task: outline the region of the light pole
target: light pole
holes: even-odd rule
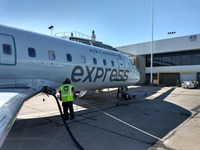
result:
[[[53,33],[53,30],[54,26],[52,25],[53,26],[49,26],[48,29],[51,30],[51,37]]]
[[[150,83],[152,86],[153,82],[153,57],[154,43],[153,44],[154,38],[154,0],[152,0],[152,34],[151,49],[151,64],[150,68],[151,66],[150,79]]]

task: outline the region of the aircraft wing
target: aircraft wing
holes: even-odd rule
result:
[[[1,147],[9,132],[13,124],[20,109],[23,104],[24,101],[35,95],[40,92],[41,92],[41,88],[33,89],[35,88],[6,88],[4,89],[0,88],[0,147]]]

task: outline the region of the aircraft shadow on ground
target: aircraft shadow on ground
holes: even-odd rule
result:
[[[110,114],[127,123],[144,131],[161,139],[169,133],[175,129],[185,121],[191,116],[191,112],[179,106],[164,100],[176,89],[174,88],[170,88],[165,92],[162,93],[158,96],[150,100],[143,97],[146,93],[148,97],[156,93],[164,87],[155,87],[150,90],[152,91],[145,91],[143,86],[138,88],[130,89],[130,93],[136,94],[136,99],[129,103],[128,101],[115,108],[119,111],[112,111],[113,107],[108,108],[104,108],[100,109]],[[97,119],[93,125],[91,122],[90,126],[97,127],[99,123],[100,129],[109,130],[113,133],[118,134],[123,136],[123,134],[128,138],[135,140],[142,144],[146,144],[146,148],[150,147],[154,144],[159,140],[132,128],[128,127],[125,125],[121,126],[117,129],[113,129],[113,127],[107,128],[112,123],[117,126],[116,122],[106,122],[102,122]],[[94,99],[100,99],[100,95],[97,96],[90,96]],[[140,93],[139,98],[137,98],[137,93]],[[145,93],[142,97],[141,93]]]

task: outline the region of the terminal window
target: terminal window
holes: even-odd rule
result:
[[[182,60],[181,58],[182,62],[182,65],[191,65],[192,63],[192,55],[188,54],[184,54],[186,55],[182,55]]]
[[[158,54],[157,56],[154,56],[153,60],[154,58],[154,66],[162,66],[162,56],[161,58]]]
[[[192,57],[192,63],[193,65],[197,65],[200,64],[200,54],[193,54]]]
[[[163,66],[169,66],[173,65],[172,60],[172,56],[170,54],[169,56],[165,56],[161,59],[163,60],[162,63]]]
[[[158,54],[154,54],[153,57],[153,65],[154,67],[165,66],[173,66],[190,65],[200,65],[200,50],[196,50],[194,51],[178,52],[172,53]],[[146,67],[150,67],[151,65],[151,57],[152,56],[148,55],[146,57]]]
[[[177,66],[181,64],[181,56],[179,55],[180,56],[176,55],[172,55],[172,65],[173,65]]]

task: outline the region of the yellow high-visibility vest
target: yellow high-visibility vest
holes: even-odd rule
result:
[[[70,84],[65,84],[60,87],[61,93],[61,98],[62,102],[64,102],[73,101],[74,99],[74,94],[72,90],[72,89],[74,86]]]

